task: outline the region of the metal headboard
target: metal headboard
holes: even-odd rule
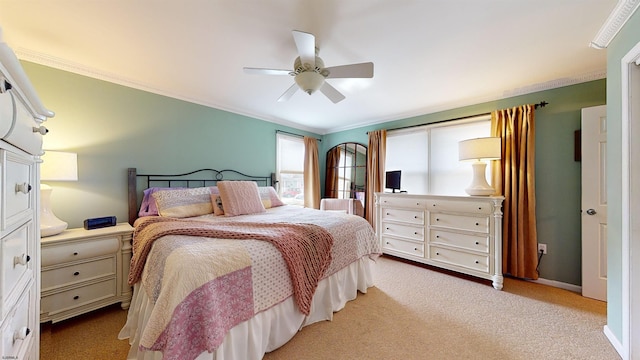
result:
[[[238,171],[227,169],[223,170],[207,169],[202,169],[180,174],[138,174],[136,168],[129,168],[127,177],[128,189],[128,201],[129,223],[133,224],[138,215],[142,192],[146,189],[152,187],[196,187],[215,186],[218,181],[228,180],[237,181],[254,181],[260,186],[272,186],[276,184],[275,173],[273,173],[268,176],[258,176],[248,175]]]

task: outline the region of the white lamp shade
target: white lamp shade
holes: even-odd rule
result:
[[[485,137],[483,138],[477,138],[465,140],[459,142],[459,161],[474,160],[496,160],[501,158],[501,137]]]
[[[48,181],[78,181],[77,158],[77,154],[75,153],[55,151],[45,151],[45,153],[42,157],[43,162],[41,166],[41,180]]]

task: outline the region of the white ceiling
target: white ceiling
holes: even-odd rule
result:
[[[24,0],[20,1],[0,0],[0,23],[4,39],[21,59],[132,87],[322,134],[464,106],[565,85],[603,78],[606,73],[606,51],[588,47],[615,6],[616,0],[223,0],[154,1],[146,0]],[[310,96],[299,91],[286,103],[276,101],[293,82],[292,76],[245,75],[243,67],[291,69],[297,52],[292,36],[293,29],[313,33],[326,67],[371,61],[375,64],[373,79],[332,79],[326,80],[347,97],[335,105],[319,92]]]

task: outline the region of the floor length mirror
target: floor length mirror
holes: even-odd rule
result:
[[[360,200],[365,208],[366,171],[367,163],[367,149],[364,145],[354,142],[340,143],[327,151],[326,162],[325,197],[330,198],[348,199],[350,198]]]

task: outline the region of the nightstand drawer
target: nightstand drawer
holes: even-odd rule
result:
[[[1,162],[0,167],[4,168],[6,180],[2,185],[2,194],[3,198],[2,205],[2,230],[6,230],[12,226],[28,220],[33,216],[33,204],[32,197],[36,190],[33,187],[31,174],[33,161],[30,157],[18,155],[4,150],[0,150],[0,154]]]
[[[433,246],[430,246],[430,257],[432,260],[466,268],[487,273],[489,272],[489,259],[487,255],[476,254],[460,251]]]
[[[476,235],[464,234],[439,230],[431,230],[430,243],[457,247],[485,253],[489,253],[489,234],[480,236]]]
[[[70,285],[87,280],[108,276],[116,276],[116,256],[112,257],[58,268],[47,270],[43,269],[41,281],[42,283],[42,292],[45,292],[53,288]]]
[[[50,295],[41,298],[41,312],[52,314],[91,303],[99,300],[108,298],[116,295],[116,278],[96,283]]]
[[[118,251],[120,239],[116,236],[107,237],[59,244],[50,244],[42,243],[42,248],[41,263],[43,267],[68,262],[82,260],[105,255],[114,254]]]
[[[31,259],[33,255],[28,253],[29,232],[31,222],[14,231],[2,239],[4,249],[2,255],[3,259],[2,288],[3,301],[7,301],[13,291],[18,291],[13,299],[15,300],[22,291],[22,289],[13,289],[20,283],[26,284],[26,278],[31,276],[28,270],[31,268]]]
[[[492,205],[486,202],[461,201],[447,200],[434,199],[426,200],[427,204],[427,209],[430,211],[438,211],[459,212],[479,214],[491,214],[493,210],[492,209]]]
[[[401,222],[419,225],[424,225],[424,212],[422,211],[409,210],[390,208],[383,208],[381,216],[383,222],[390,221]]]
[[[489,232],[489,217],[480,217],[456,215],[440,213],[430,213],[430,225],[433,227],[442,227],[446,228],[476,232],[487,233]]]

